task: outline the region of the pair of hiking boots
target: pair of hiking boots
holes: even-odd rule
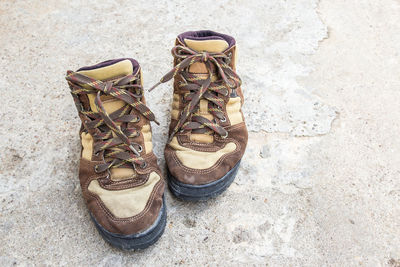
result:
[[[164,197],[165,180],[153,152],[152,137],[150,121],[156,122],[155,116],[146,105],[143,87],[142,72],[138,62],[130,57],[102,62],[93,66],[80,68],[76,71],[68,71],[66,77],[82,123],[80,134],[82,149],[79,170],[79,177],[83,195],[95,225],[103,238],[114,246],[124,249],[140,249],[145,248],[156,242],[163,232],[166,224],[166,207]],[[164,76],[156,86],[174,78],[174,86],[169,137],[165,150],[168,175],[168,184],[171,192],[178,198],[191,201],[206,200],[219,194],[229,186],[235,177],[247,143],[247,131],[241,109],[243,102],[240,79],[235,72],[235,40],[231,36],[211,31],[193,31],[180,34],[172,50],[174,61],[174,68]]]

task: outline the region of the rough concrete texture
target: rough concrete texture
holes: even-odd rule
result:
[[[400,2],[396,0],[323,0],[215,1],[68,1],[18,1],[2,0],[0,4],[0,116],[0,265],[86,265],[113,266],[126,265],[151,266],[174,265],[208,266],[220,265],[321,266],[400,266],[400,79]],[[178,201],[167,192],[168,224],[164,235],[155,246],[140,252],[122,252],[107,245],[95,230],[82,199],[77,174],[77,167],[80,147],[77,133],[80,125],[64,76],[66,71],[108,59],[129,56],[138,59],[143,68],[146,88],[154,84],[171,66],[170,49],[177,34],[194,29],[212,29],[236,36],[239,47],[238,73],[243,78],[246,100],[245,112],[250,132],[249,145],[236,181],[223,196],[205,203],[191,204]],[[164,166],[163,154],[171,100],[171,84],[165,84],[146,96],[161,125],[153,127],[156,152]]]

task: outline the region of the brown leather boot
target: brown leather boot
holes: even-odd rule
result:
[[[241,88],[241,80],[235,72],[236,42],[231,36],[211,31],[196,31],[180,34],[176,40],[176,46],[171,50],[174,57],[174,68],[162,78],[157,85],[174,78],[174,90],[171,117],[170,137],[165,149],[165,156],[169,173],[169,187],[173,194],[184,200],[205,200],[221,193],[231,184],[237,173],[241,159],[245,151],[248,135],[241,108],[244,100]]]
[[[79,172],[79,177],[83,195],[89,209],[92,218],[98,230],[105,240],[114,246],[124,249],[139,249],[147,247],[156,242],[163,232],[166,224],[166,208],[163,200],[164,180],[157,163],[156,157],[152,151],[152,138],[150,121],[155,121],[153,113],[146,107],[143,93],[141,72],[139,64],[134,59],[117,59],[103,62],[93,66],[81,68],[76,72],[68,71],[66,77],[82,123],[80,133],[82,149]]]

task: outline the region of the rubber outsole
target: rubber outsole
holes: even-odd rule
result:
[[[129,235],[123,235],[110,232],[102,227],[91,214],[90,214],[93,221],[98,231],[103,238],[107,242],[114,247],[124,250],[133,250],[144,249],[152,245],[160,238],[164,231],[166,224],[166,208],[164,196],[163,197],[163,204],[159,214],[154,224],[149,228],[143,232],[135,234]]]
[[[196,185],[186,184],[179,181],[173,176],[172,176],[167,167],[168,177],[168,184],[171,192],[178,198],[182,200],[189,201],[205,201],[209,199],[217,196],[227,189],[236,177],[240,164],[240,160],[230,171],[221,178],[213,182],[207,184],[201,185]]]

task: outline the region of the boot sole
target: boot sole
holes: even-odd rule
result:
[[[144,249],[152,245],[160,238],[164,231],[166,224],[166,209],[164,195],[163,197],[163,204],[159,214],[155,222],[151,227],[140,233],[129,235],[123,235],[110,232],[102,227],[91,214],[90,214],[93,221],[98,231],[105,241],[106,241],[114,247],[124,250],[131,250]]]
[[[167,167],[168,177],[168,184],[171,192],[178,198],[182,200],[189,201],[205,201],[211,198],[218,196],[228,188],[235,178],[237,174],[240,164],[240,160],[230,171],[221,178],[213,182],[207,184],[201,185],[196,185],[186,184],[179,181],[173,176],[172,176]]]

